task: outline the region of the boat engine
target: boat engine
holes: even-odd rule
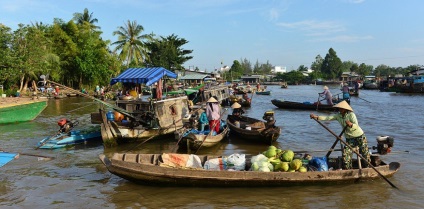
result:
[[[378,136],[376,140],[377,140],[377,147],[373,146],[374,151],[376,148],[377,150],[377,152],[382,155],[384,155],[391,152],[391,148],[393,147],[394,143],[394,138],[389,136]]]
[[[75,124],[69,120],[67,119],[62,119],[58,121],[59,128],[60,126],[59,132],[63,133],[67,133],[71,130],[77,125]]]
[[[274,127],[275,122],[274,113],[273,111],[267,111],[266,113],[265,111],[263,118],[266,122],[266,126],[267,128],[272,127]]]

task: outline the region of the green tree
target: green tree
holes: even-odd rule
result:
[[[161,37],[145,44],[149,50],[149,60],[145,62],[149,66],[160,66],[173,71],[180,70],[184,69],[183,64],[187,61],[193,58],[192,56],[188,56],[194,50],[186,50],[181,47],[189,42],[183,38],[177,38],[179,37],[173,34],[166,37]]]
[[[330,48],[324,59],[323,63],[321,67],[321,71],[323,75],[326,79],[330,79],[333,80],[342,74],[341,67],[342,63],[340,59],[337,55],[335,51],[331,48]]]
[[[10,47],[12,43],[13,33],[12,35],[11,28],[10,28],[0,23],[0,84],[4,86],[5,88],[9,88],[11,83],[13,83],[9,81],[13,80],[13,75],[12,66],[14,62],[13,61],[12,50]],[[5,82],[8,81],[10,82]]]
[[[366,65],[365,63],[361,63],[358,67],[357,72],[360,76],[361,75],[362,78],[364,78],[364,76],[370,75],[373,69],[373,66],[371,65]]]
[[[242,74],[252,74],[253,70],[252,72],[252,66],[250,61],[245,58],[244,59],[240,59],[240,62],[239,63],[241,64],[242,70],[243,68]]]
[[[118,41],[111,44],[116,46],[114,52],[120,51],[119,57],[126,66],[130,66],[131,63],[134,63],[136,65],[143,63],[149,59],[149,54],[148,48],[146,44],[147,41],[151,41],[153,38],[151,34],[142,34],[145,28],[141,25],[137,24],[137,21],[132,21],[128,20],[126,25],[118,27],[118,30],[114,31],[112,35],[118,35]]]
[[[73,21],[74,19],[78,25],[88,24],[91,30],[100,29],[100,27],[95,25],[98,21],[98,19],[96,18],[94,18],[93,13],[89,13],[88,9],[86,7],[83,12],[84,13],[74,13]]]

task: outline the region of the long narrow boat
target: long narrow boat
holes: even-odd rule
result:
[[[181,147],[185,147],[190,149],[191,150],[197,150],[202,147],[206,148],[215,146],[225,138],[228,136],[229,130],[228,126],[225,123],[225,121],[220,122],[225,124],[220,127],[222,127],[219,134],[215,135],[213,135],[209,134],[209,130],[202,132],[200,132],[196,130],[189,130],[183,135],[181,140],[179,144]]]
[[[259,95],[271,95],[271,91],[256,91],[256,94]]]
[[[230,129],[230,134],[234,134],[239,136],[243,139],[255,142],[263,143],[267,144],[271,144],[277,140],[281,132],[281,128],[274,126],[267,129],[265,122],[257,119],[244,116],[236,117],[232,115],[228,115],[227,122]],[[236,120],[239,125],[236,125]]]
[[[334,167],[329,171],[288,172],[271,172],[249,171],[251,166],[250,157],[246,157],[245,170],[241,171],[215,170],[206,170],[202,168],[192,168],[173,166],[164,163],[164,155],[168,156],[172,154],[145,154],[123,153],[114,153],[111,159],[102,154],[99,157],[110,173],[114,174],[128,180],[144,184],[170,186],[189,186],[238,187],[242,186],[249,187],[268,187],[302,185],[325,184],[353,183],[380,178],[379,174],[371,168],[344,170],[339,169],[339,164],[337,158],[330,158],[328,167]],[[400,163],[392,161],[389,165],[382,162],[376,167],[380,174],[386,177],[392,176],[400,169]],[[202,167],[207,160],[222,157],[220,156],[203,156],[199,155]]]
[[[90,142],[90,141],[101,140],[101,135],[100,131],[95,131],[86,133],[82,133],[79,131],[71,131],[67,133],[61,133],[55,136],[51,137],[47,137],[38,142],[37,147],[43,149],[54,149],[61,148],[72,145]]]
[[[17,122],[24,122],[34,120],[47,106],[47,99],[25,98],[0,98],[0,124],[14,123]]]
[[[307,102],[302,103],[300,102],[284,101],[276,99],[271,100],[272,103],[277,107],[283,109],[291,109],[310,110],[321,110],[332,111],[336,109],[331,105],[323,104],[318,104]]]

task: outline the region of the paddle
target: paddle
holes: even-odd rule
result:
[[[320,102],[320,95],[321,97],[320,93],[318,93],[318,97],[317,102],[316,110],[318,110],[318,106]]]
[[[56,137],[60,134],[61,134],[61,132],[59,129],[58,133],[51,137],[46,140],[34,149],[36,150],[39,149],[41,147],[51,140]]]
[[[371,102],[364,99],[358,96],[358,98],[363,100],[369,103],[371,103]]]
[[[317,122],[334,136],[338,138],[345,146],[349,148],[362,159],[372,168],[378,173],[380,177],[381,177],[393,187],[397,189],[399,189],[383,175],[366,159],[357,151],[354,149],[340,137],[336,135],[336,134],[323,124],[317,119],[313,118],[316,122]]]
[[[195,154],[199,151],[203,144],[206,140],[212,133],[214,129],[218,123],[215,123],[211,129],[210,127],[210,131],[209,133],[203,140],[199,147],[194,154]],[[225,108],[225,110],[219,115],[221,115],[219,119],[217,120],[220,121],[223,115],[227,110],[227,108]]]
[[[326,155],[327,159],[329,157],[332,151],[335,147],[337,145],[337,141],[338,142],[340,137],[342,137],[343,133],[344,133],[348,126],[346,125],[342,131],[339,135],[340,136],[336,138],[336,141],[335,141]]]

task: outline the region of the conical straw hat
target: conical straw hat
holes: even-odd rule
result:
[[[218,101],[213,97],[212,97],[206,102],[213,103],[218,103]]]
[[[338,108],[340,108],[354,112],[353,111],[353,110],[350,106],[346,101],[343,101],[339,103],[333,106],[333,107]]]
[[[233,103],[233,105],[231,107],[231,108],[236,109],[236,108],[240,108],[242,106],[238,103],[237,102]]]

